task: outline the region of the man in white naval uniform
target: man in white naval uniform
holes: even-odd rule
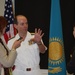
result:
[[[35,29],[35,33],[34,36],[30,34],[31,33],[27,31],[28,29],[28,25],[27,18],[26,17],[22,15],[18,15],[15,20],[16,20],[16,24],[14,24],[15,27],[18,31],[17,35],[15,37],[8,41],[8,46],[11,50],[12,45],[16,39],[17,41],[21,36],[23,40],[20,47],[15,50],[17,50],[17,54],[18,54],[14,64],[15,65],[15,69],[13,71],[13,75],[42,75],[40,71],[39,63],[40,61],[40,55],[39,57],[40,52],[43,53],[45,53],[46,49],[47,49],[43,42],[41,41],[44,34],[43,35],[42,30],[38,29]]]

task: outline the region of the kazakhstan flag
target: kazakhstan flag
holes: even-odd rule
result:
[[[50,30],[49,39],[50,37],[49,42],[49,52],[48,67],[48,75],[66,75],[66,65],[65,61],[64,48],[63,42],[62,27],[61,17],[60,6],[60,0],[51,0],[51,8],[50,23]]]

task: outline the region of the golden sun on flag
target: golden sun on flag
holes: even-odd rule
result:
[[[50,39],[49,50],[50,48],[49,53],[49,63],[53,64],[57,64],[61,63],[64,59],[64,54],[63,56],[64,52],[63,54],[64,49],[63,51],[64,48],[63,47],[62,39],[61,41],[59,38],[52,38]]]

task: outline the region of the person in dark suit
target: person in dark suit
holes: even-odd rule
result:
[[[73,50],[72,57],[71,58],[67,65],[67,69],[68,73],[75,75],[75,47],[74,45]],[[73,30],[73,35],[75,39],[75,25],[74,23]]]

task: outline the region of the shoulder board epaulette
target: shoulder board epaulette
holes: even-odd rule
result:
[[[31,35],[34,35],[36,33],[31,33]]]
[[[14,37],[10,38],[8,39],[10,40],[14,38]]]

